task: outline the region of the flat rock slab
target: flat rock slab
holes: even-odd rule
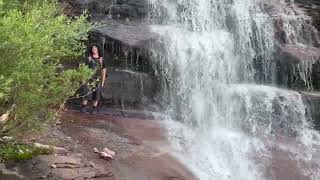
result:
[[[88,115],[71,110],[66,111],[62,116],[62,128],[63,132],[70,136],[75,141],[79,141],[85,152],[89,152],[89,154],[84,153],[85,157],[92,156],[90,160],[95,160],[94,163],[96,165],[100,163],[110,163],[112,171],[115,179],[132,180],[169,180],[173,179],[190,180],[196,179],[190,171],[175,158],[171,154],[170,145],[166,138],[166,132],[157,121],[141,116],[136,116],[137,112],[133,113],[131,118],[129,113],[111,113],[109,108],[109,114]],[[112,150],[116,151],[116,158],[112,161],[107,161],[100,159],[93,150],[94,147],[100,148],[107,147]],[[113,110],[118,112],[120,110]]]
[[[155,39],[156,39],[157,35],[155,33],[151,32],[149,26],[146,24],[141,23],[133,24],[124,24],[117,21],[111,20],[110,20],[103,22],[103,25],[92,30],[91,34],[95,36],[111,38],[120,41],[122,44],[127,45],[133,47],[142,48],[146,48],[148,47],[148,43]]]
[[[305,46],[291,45],[287,44],[285,45],[280,45],[281,53],[283,55],[289,55],[295,58],[297,62],[311,60],[316,60],[320,59],[320,48]]]
[[[71,165],[78,166],[78,167],[82,166],[81,159],[77,157],[63,156],[55,156],[54,158],[53,156],[52,162],[57,165]]]

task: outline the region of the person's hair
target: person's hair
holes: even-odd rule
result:
[[[99,58],[103,56],[101,52],[102,52],[100,47],[97,45],[94,44],[90,46],[89,53],[89,54],[91,58],[93,54],[92,51],[93,47],[97,47],[98,53]]]

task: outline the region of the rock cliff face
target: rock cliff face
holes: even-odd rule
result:
[[[306,113],[308,118],[314,122],[312,124],[314,125],[313,129],[314,128],[320,131],[320,110],[319,112],[320,106],[320,97],[319,93],[305,92],[301,92],[303,99],[308,108],[306,109]]]
[[[312,17],[312,23],[319,31],[320,29],[320,1],[318,0],[295,0],[296,4],[305,11],[308,15]]]
[[[70,5],[74,13],[79,14],[84,10],[88,10],[92,18],[92,20],[102,20],[106,18],[110,18],[112,17],[116,19],[123,19],[128,18],[133,19],[142,18],[146,16],[148,12],[147,9],[147,1],[145,0],[66,0]]]
[[[319,32],[320,10],[320,1],[316,0],[295,0],[295,5],[281,0],[272,0],[267,2],[263,2],[264,9],[272,18],[274,26],[275,47],[276,51],[272,62],[275,68],[276,84],[281,87],[298,90],[320,90],[320,36]],[[145,79],[148,87],[154,87],[151,89],[156,90],[156,81],[151,74],[152,70],[149,60],[149,51],[148,53],[149,44],[158,37],[149,30],[146,18],[148,17],[148,5],[147,0],[62,0],[69,4],[69,8],[74,14],[78,14],[86,9],[89,11],[92,21],[97,21],[102,22],[101,26],[94,29],[90,34],[90,43],[100,44],[104,48],[104,53],[113,56],[112,60],[108,65],[120,69],[129,69]],[[105,94],[115,102],[119,102],[119,99],[124,99],[116,92],[127,91],[128,96],[124,96],[128,102],[137,102],[129,98],[135,93],[134,99],[144,99],[138,96],[141,95],[140,88],[131,88],[117,89],[119,83],[122,83],[123,79],[117,78],[118,82],[113,81],[110,88]],[[137,82],[137,78],[131,74],[126,77],[126,82]],[[262,67],[259,66],[259,57],[257,57],[257,73]],[[129,74],[122,72],[113,72],[119,76]],[[147,93],[150,99],[154,93]],[[263,81],[257,74],[258,81]],[[132,85],[127,84],[129,88]],[[116,93],[110,93],[111,90]]]
[[[275,45],[276,50],[274,62],[276,69],[276,85],[283,87],[287,87],[291,89],[302,90],[319,90],[320,86],[319,85],[320,76],[318,63],[320,59],[320,35],[318,30],[315,26],[318,24],[316,22],[318,17],[317,10],[320,6],[317,2],[312,0],[302,1],[297,1],[293,4],[277,0],[275,0],[268,3],[264,4],[266,10],[272,18],[274,26],[275,40],[276,40]]]
[[[100,23],[100,25],[92,30],[89,35],[89,40],[88,45],[93,44],[99,45],[103,51],[105,57],[110,57],[108,63],[109,76],[108,85],[104,93],[104,99],[113,104],[121,106],[141,105],[148,100],[152,100],[155,90],[156,85],[151,74],[150,65],[148,59],[148,43],[154,39],[155,35],[149,32],[149,30],[142,20],[147,16],[148,10],[147,0],[61,0],[65,5],[68,12],[73,15],[78,15],[87,10],[90,16],[91,21]]]
[[[293,89],[300,91],[304,101],[307,106],[306,109],[307,117],[313,121],[314,127],[315,129],[320,130],[320,115],[319,111],[320,105],[320,95],[316,92],[320,90],[320,25],[320,0],[295,0],[294,5],[280,0],[272,0],[271,3],[264,4],[266,11],[271,15],[274,26],[275,47],[276,49],[274,63],[276,67],[276,82],[278,86],[286,88]]]
[[[276,69],[276,84],[282,87],[288,87],[292,89],[309,90],[320,90],[320,71],[318,63],[320,55],[319,19],[320,5],[318,0],[296,0],[294,5],[280,0],[272,0],[272,1],[262,4],[273,19],[276,43],[276,49],[275,58],[273,62]],[[92,20],[103,22],[103,25],[93,30],[90,37],[91,42],[102,44],[108,53],[112,52],[113,55],[126,59],[134,57],[130,59],[139,59],[139,62],[148,62],[147,49],[148,51],[148,45],[156,37],[148,29],[145,19],[148,14],[148,0],[67,0],[75,13],[79,13],[88,8]],[[258,73],[262,67],[257,66]]]
[[[107,88],[104,94],[105,99],[111,100],[113,104],[122,106],[131,105],[140,105],[148,101],[145,100],[152,100],[155,94],[156,82],[153,77],[148,52],[148,45],[156,35],[149,32],[149,31],[143,24],[137,25],[124,24],[114,20],[110,20],[99,27],[92,30],[89,36],[89,44],[98,44],[103,47],[104,57],[111,56],[108,62],[109,75]]]

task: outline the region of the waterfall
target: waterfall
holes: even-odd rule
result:
[[[311,155],[317,151],[319,135],[311,129],[306,117],[305,106],[299,93],[274,87],[275,71],[273,60],[275,42],[272,21],[259,1],[249,0],[149,0],[152,10],[149,17],[152,22],[151,31],[159,34],[159,38],[154,44],[151,55],[153,60],[155,71],[161,85],[157,99],[168,116],[166,123],[168,128],[169,138],[175,148],[177,157],[188,166],[200,180],[231,180],[246,180],[269,179],[266,175],[268,170],[267,164],[274,158],[271,148],[273,140],[292,139],[303,147],[303,151],[298,149],[283,148],[282,150],[293,154],[294,158],[308,160],[307,154]],[[320,176],[314,169],[301,168],[302,174],[312,178],[319,178]],[[260,84],[267,82],[269,86]],[[287,147],[284,142],[283,146]]]

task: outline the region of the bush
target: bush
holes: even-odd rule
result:
[[[85,66],[81,66],[77,69],[66,70],[61,73],[57,69],[63,64],[72,59],[77,58],[83,54],[85,47],[81,40],[85,40],[88,32],[91,26],[87,21],[86,15],[71,19],[62,14],[57,2],[52,0],[37,0],[33,1],[23,0],[7,1],[0,0],[0,36],[0,103],[3,113],[15,105],[8,121],[0,133],[3,135],[9,134],[20,135],[40,128],[42,124],[53,118],[56,113],[56,108],[63,104],[67,98],[73,94],[81,82],[89,77],[92,72]]]

